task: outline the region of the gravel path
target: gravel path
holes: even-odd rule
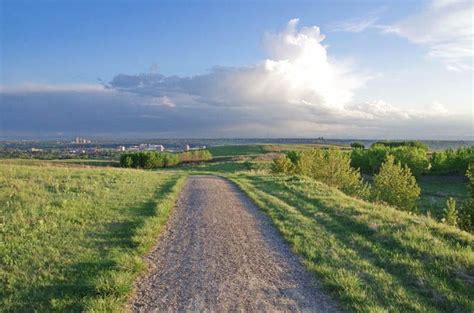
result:
[[[148,257],[152,268],[148,276],[138,281],[136,297],[128,304],[131,310],[137,312],[173,312],[177,311],[206,312],[250,311],[283,312],[333,312],[337,310],[333,302],[320,291],[311,275],[307,273],[271,224],[270,220],[240,191],[232,184],[224,179],[212,176],[191,176],[182,191],[172,217],[156,248]]]

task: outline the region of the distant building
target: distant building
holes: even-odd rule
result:
[[[76,137],[74,141],[71,143],[78,144],[88,144],[92,142],[93,141],[84,138],[78,137]]]
[[[32,152],[43,152],[43,149],[37,148],[32,147],[30,150]]]
[[[165,147],[163,145],[155,144],[139,144],[141,145],[129,147],[129,150],[133,150],[148,151],[157,151],[161,152],[165,151]]]
[[[159,145],[149,144],[147,150],[156,151],[163,152],[165,149],[163,145]]]
[[[190,146],[188,145],[189,144],[185,145],[184,151],[189,151],[190,150]]]
[[[126,147],[124,146],[118,146],[117,149],[117,151],[126,151]]]

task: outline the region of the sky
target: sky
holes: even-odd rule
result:
[[[0,0],[0,138],[19,137],[97,136],[190,137],[309,137],[377,139],[474,139],[474,24],[474,7],[471,1],[440,0],[428,1],[349,1],[128,1],[96,0],[44,1]]]

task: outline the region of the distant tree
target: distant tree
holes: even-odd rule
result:
[[[395,162],[394,156],[388,155],[381,167],[379,173],[374,176],[374,192],[375,198],[388,204],[393,205],[403,210],[414,211],[420,195],[421,190],[417,184],[415,178],[407,166],[402,166],[399,162]]]
[[[354,149],[365,149],[365,145],[359,142],[353,142],[352,144],[351,142],[351,147]]]
[[[422,150],[428,151],[428,147],[425,143],[418,141],[380,141],[376,142],[371,145],[372,147],[377,146],[383,146],[393,148],[405,146],[406,147],[410,147],[424,149]]]

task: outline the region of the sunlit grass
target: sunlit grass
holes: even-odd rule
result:
[[[301,255],[305,264],[322,282],[326,289],[334,295],[345,309],[361,312],[474,312],[474,287],[472,283],[474,278],[474,236],[437,222],[430,218],[412,215],[389,207],[367,203],[347,196],[337,190],[310,179],[292,177],[247,175],[230,176],[270,217],[284,238],[288,241],[295,253]]]
[[[153,246],[157,235],[167,220],[175,198],[183,182],[183,175],[118,169],[87,169],[47,167],[2,164],[0,171],[0,311],[28,312],[33,311],[107,311],[120,310],[132,290],[134,279],[146,267],[141,256]]]

